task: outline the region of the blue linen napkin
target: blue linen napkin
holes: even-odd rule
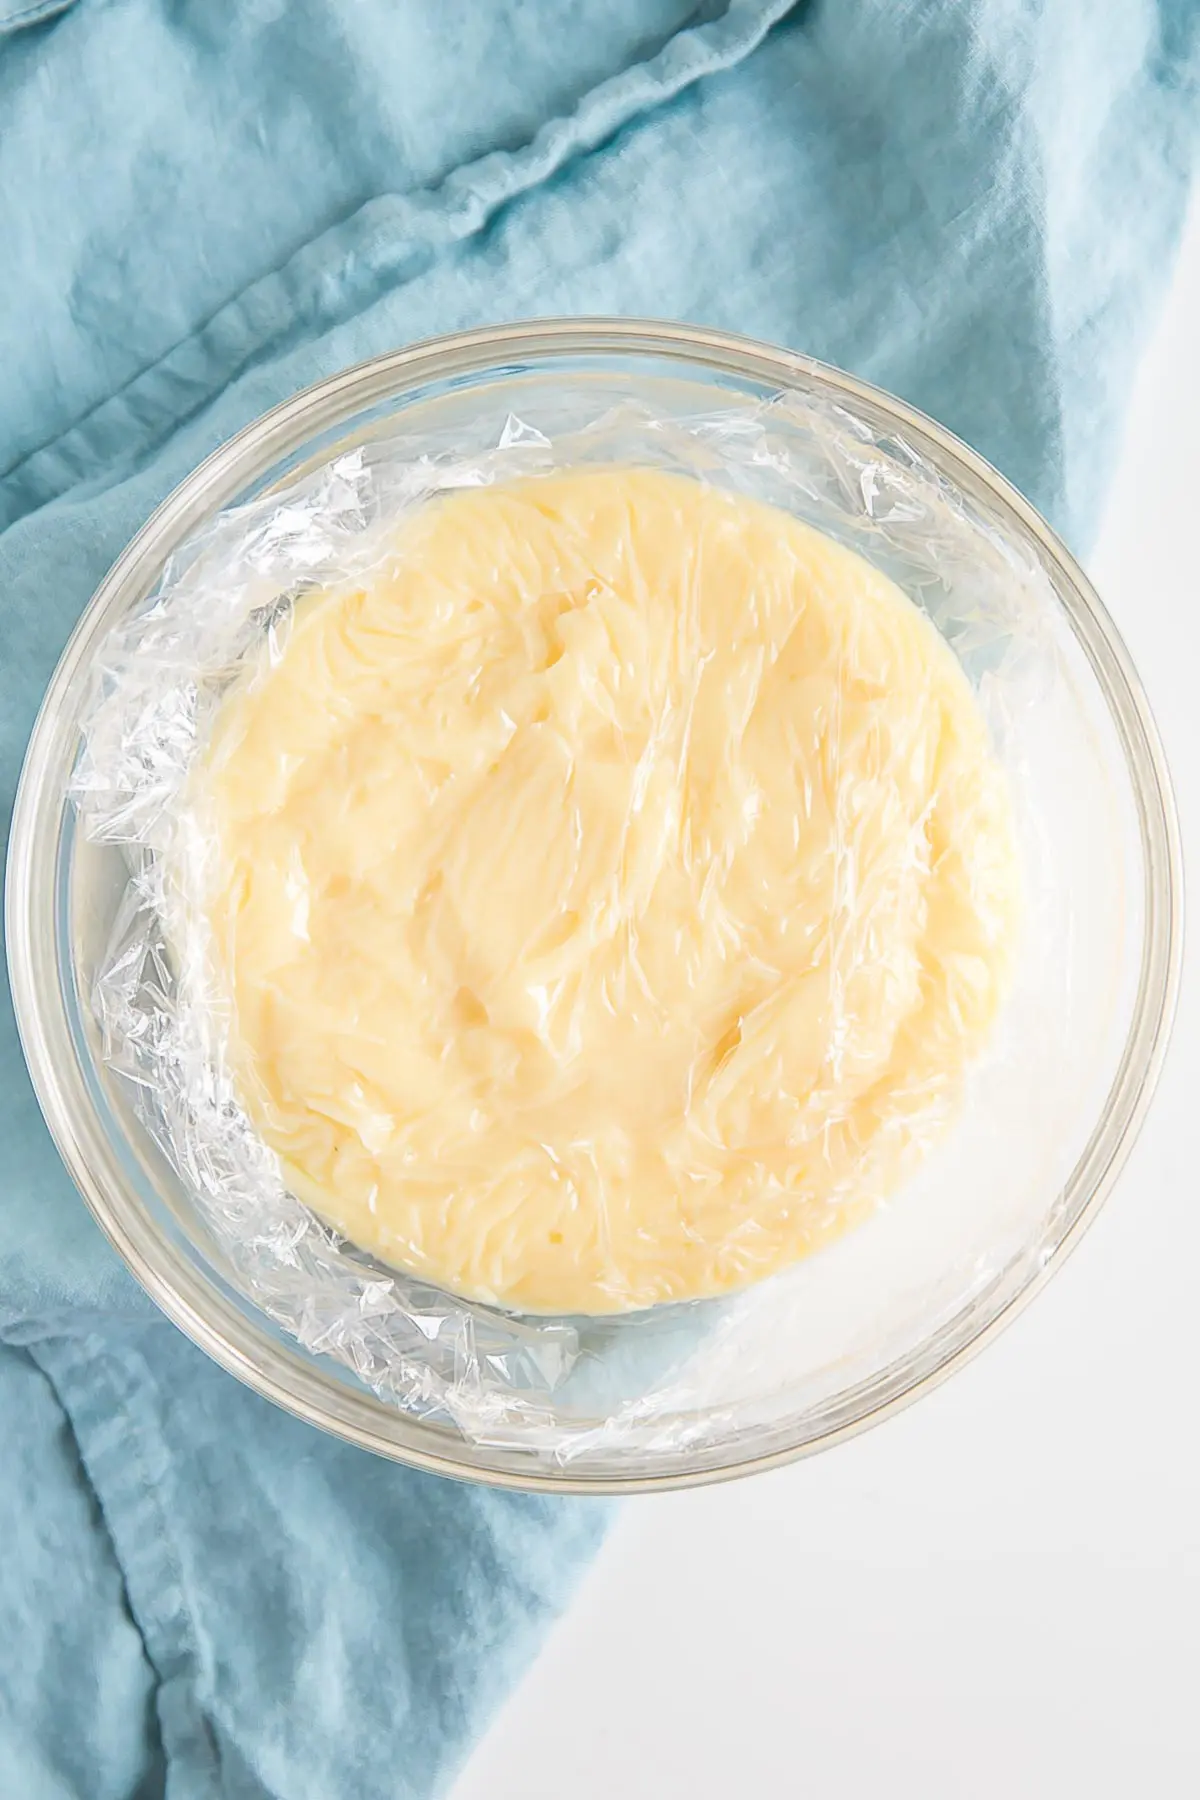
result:
[[[940,417],[990,457],[1081,547],[1094,525],[1133,363],[1172,257],[1197,146],[1200,16],[1198,0],[1123,0],[1098,21],[1084,0],[844,0],[817,5],[721,0],[439,0],[0,0],[0,784],[6,815],[34,708],[72,623],[105,568],[158,501],[205,453],[264,408],[338,365],[440,330],[536,314],[614,311],[691,318],[803,348],[878,380]],[[402,1470],[323,1437],[243,1390],[162,1321],[104,1244],[56,1161],[24,1075],[5,991],[0,1026],[0,1795],[5,1800],[423,1800],[440,1788],[529,1655],[603,1531],[603,1508],[474,1490]]]

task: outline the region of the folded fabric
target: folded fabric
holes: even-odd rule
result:
[[[1126,0],[1097,21],[1083,0],[710,1],[398,0],[0,0],[0,343],[0,785],[7,810],[38,697],[87,594],[154,505],[211,448],[269,405],[337,366],[440,330],[537,314],[609,311],[679,317],[737,329],[821,355],[895,389],[962,433],[1013,478],[1079,548],[1093,529],[1135,355],[1170,265],[1198,143],[1199,0]],[[56,1160],[23,1071],[6,993],[0,1011],[0,1536],[0,1793],[18,1799],[422,1800],[439,1789],[569,1593],[608,1516],[597,1504],[488,1493],[414,1474],[327,1439],[240,1388],[159,1317],[102,1241]]]

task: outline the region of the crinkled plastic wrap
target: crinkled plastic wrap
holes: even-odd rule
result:
[[[230,1013],[201,930],[178,906],[179,870],[199,869],[205,857],[188,788],[226,699],[249,669],[278,664],[306,595],[371,579],[401,524],[440,495],[590,466],[663,469],[780,507],[861,553],[933,618],[966,670],[1017,798],[1030,951],[1049,897],[1039,891],[1036,807],[1025,804],[1023,765],[1004,754],[1011,709],[1050,678],[1054,657],[1038,635],[1043,579],[900,440],[881,450],[865,425],[834,405],[786,397],[669,420],[631,402],[550,438],[511,415],[493,446],[465,455],[455,434],[375,437],[214,520],[171,559],[150,606],[109,640],[100,659],[73,794],[85,835],[125,849],[130,881],[92,999],[106,1067],[135,1090],[138,1116],[190,1196],[212,1260],[231,1284],[311,1352],[335,1359],[382,1398],[418,1417],[450,1423],[472,1441],[525,1444],[566,1461],[592,1446],[684,1447],[716,1409],[765,1416],[822,1307],[820,1257],[746,1290],[607,1318],[522,1313],[452,1295],[356,1248],[289,1191],[279,1162],[241,1106],[227,1055]],[[948,1248],[943,1276],[947,1317],[1013,1249],[998,1241],[994,1258]],[[1048,963],[1013,1004],[1020,1033],[1042,1007],[1062,1007]],[[989,1058],[1002,1057],[1011,1035],[1005,1013]],[[945,1125],[946,1106],[932,1105],[930,1137]]]

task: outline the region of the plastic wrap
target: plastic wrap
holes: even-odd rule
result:
[[[758,1356],[799,1304],[787,1274],[738,1294],[745,1281],[782,1265],[734,1254],[698,1298],[609,1320],[506,1307],[487,1294],[465,1299],[357,1247],[304,1203],[247,1114],[231,1064],[229,991],[191,890],[211,889],[213,848],[197,777],[230,701],[281,665],[308,596],[370,588],[393,563],[397,532],[447,494],[588,467],[653,469],[691,477],[708,489],[770,502],[861,552],[938,621],[972,683],[999,748],[1026,658],[1032,683],[1044,678],[1037,627],[1039,581],[936,474],[898,443],[883,457],[859,422],[835,408],[806,410],[803,434],[781,430],[796,402],[786,400],[665,420],[632,403],[551,438],[510,416],[494,448],[467,456],[444,440],[379,437],[213,521],[171,559],[151,605],[108,641],[98,667],[73,794],[87,836],[126,847],[130,884],[92,997],[107,1067],[135,1087],[140,1118],[185,1185],[228,1279],[308,1350],[336,1358],[377,1394],[421,1417],[449,1420],[470,1439],[527,1442],[566,1460],[594,1442],[686,1442],[733,1365]],[[942,1131],[958,1103],[957,1082],[930,1082],[922,1105],[908,1108],[902,1142],[890,1142],[886,1119],[857,1159],[841,1146],[849,1177],[830,1186],[820,1241],[879,1198]],[[858,1017],[849,990],[870,956],[860,941],[827,989],[833,1015],[822,1027],[839,1058],[854,1060]],[[838,814],[829,840],[839,895],[833,927],[868,916],[855,899],[853,832]],[[622,1287],[618,1281],[592,1313],[673,1300],[672,1286]],[[990,1273],[978,1261],[946,1271],[952,1299]],[[936,598],[960,587],[968,568],[971,601],[948,621]],[[884,735],[872,746],[875,759],[919,754]],[[820,727],[826,753],[838,756],[838,720]],[[969,1049],[981,1046],[997,996],[991,996]],[[741,796],[750,815],[764,800],[749,790]],[[874,1187],[863,1171],[884,1152]],[[646,806],[645,782],[633,782],[637,809]],[[987,886],[988,870],[977,868],[963,879]]]

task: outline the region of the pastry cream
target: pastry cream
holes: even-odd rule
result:
[[[612,1312],[734,1289],[800,1258],[879,1200],[949,1114],[966,1062],[981,1047],[1007,983],[1019,888],[1009,796],[964,672],[926,618],[880,572],[784,513],[661,471],[586,469],[441,497],[402,521],[372,576],[300,602],[283,652],[234,684],[193,776],[192,803],[213,851],[204,903],[217,979],[232,1002],[231,1064],[245,1107],[295,1192],[356,1244],[459,1295],[536,1312]]]

